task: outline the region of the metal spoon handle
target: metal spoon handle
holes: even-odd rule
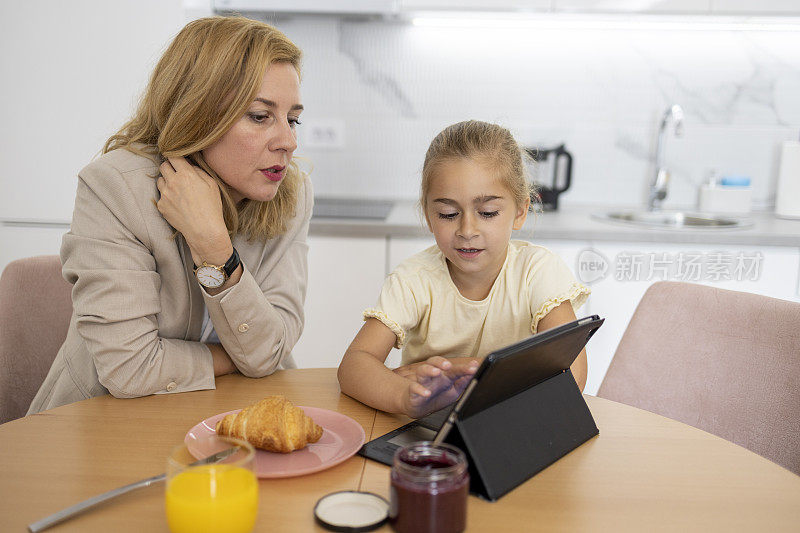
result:
[[[50,527],[84,511],[101,503],[139,488],[147,487],[153,484],[165,480],[166,474],[160,474],[160,475],[145,479],[104,493],[93,497],[57,512],[29,525],[28,530],[32,533],[42,531]]]
[[[146,487],[165,480],[167,474],[160,474],[107,492],[93,497],[67,508],[57,512],[29,525],[28,530],[32,533],[42,531],[52,526],[80,513],[101,503],[136,489]],[[238,446],[233,446],[192,463],[188,466],[197,466],[207,464],[217,463],[232,455],[240,449]]]

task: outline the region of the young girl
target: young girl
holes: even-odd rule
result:
[[[434,138],[427,152],[423,166],[420,203],[428,226],[437,244],[405,260],[386,279],[376,307],[364,311],[365,323],[346,352],[337,372],[342,392],[362,402],[385,411],[419,417],[452,403],[465,388],[481,359],[493,351],[539,332],[576,319],[574,310],[582,305],[590,290],[576,281],[562,260],[547,249],[524,241],[510,240],[512,231],[523,227],[530,205],[530,189],[520,148],[508,130],[497,125],[476,121],[466,121],[447,127]],[[587,365],[585,349],[570,368],[581,390],[585,387]],[[393,371],[383,365],[392,347],[402,348],[402,364]]]

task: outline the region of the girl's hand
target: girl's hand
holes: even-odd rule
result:
[[[442,408],[452,403],[459,397],[479,366],[479,360],[471,358],[460,358],[456,360],[451,360],[438,356],[434,356],[423,362],[411,364],[394,370],[394,372],[409,380],[406,396],[403,400],[403,412],[409,416],[417,418]]]
[[[183,235],[190,247],[196,264],[205,260],[215,264],[226,261],[232,252],[232,247],[222,213],[222,200],[217,182],[200,168],[192,165],[184,157],[172,157],[160,165],[161,176],[156,183],[161,196],[156,205],[159,211],[171,226]]]

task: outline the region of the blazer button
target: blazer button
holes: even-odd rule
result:
[[[247,323],[243,323],[238,326],[238,330],[240,333],[244,333],[248,331],[249,330],[249,326]]]
[[[176,382],[172,381],[167,385],[166,390],[169,392],[171,392],[177,388],[177,386]]]

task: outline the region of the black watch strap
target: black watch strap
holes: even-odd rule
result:
[[[222,268],[228,278],[229,278],[238,267],[241,263],[240,258],[237,251],[234,246],[232,254],[223,266]],[[197,264],[193,264],[195,272],[198,268]]]
[[[241,263],[240,258],[237,251],[234,246],[232,254],[228,260],[223,267],[224,272],[228,278],[231,276]]]

